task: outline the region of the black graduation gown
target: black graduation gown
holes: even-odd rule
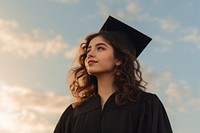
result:
[[[172,133],[172,131],[167,114],[162,103],[156,95],[150,93],[144,92],[140,95],[140,99],[133,103],[128,104],[124,106],[117,106],[115,99],[115,92],[109,97],[104,106],[102,111],[100,96],[97,94],[90,99],[82,105],[73,110],[72,105],[71,105],[65,110],[60,119],[53,133]]]

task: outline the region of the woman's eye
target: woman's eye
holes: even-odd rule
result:
[[[102,47],[98,47],[97,50],[100,51],[105,49]]]
[[[96,49],[97,51],[101,51],[105,49],[102,47],[97,47]],[[91,50],[92,49],[88,49],[87,51],[86,49],[86,54],[88,54]]]

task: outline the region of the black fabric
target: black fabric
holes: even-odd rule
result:
[[[104,106],[104,108],[102,111],[100,95],[99,97],[98,93],[85,103],[79,107],[73,109],[71,105],[65,110],[60,119],[53,133],[173,133],[170,125],[169,120],[163,105],[157,96],[154,94],[143,92],[141,95],[139,100],[133,103],[131,103],[125,106],[117,106],[115,99],[115,92],[109,97]]]

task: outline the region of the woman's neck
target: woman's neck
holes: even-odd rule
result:
[[[99,75],[97,76],[98,88],[98,94],[100,95],[101,99],[102,107],[103,107],[105,103],[111,94],[112,95],[116,90],[116,89],[113,84],[113,74],[109,75]]]

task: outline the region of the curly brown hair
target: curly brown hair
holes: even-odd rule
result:
[[[126,33],[120,32],[108,31],[110,32],[105,31],[101,32],[88,35],[85,39],[85,42],[80,45],[80,54],[78,60],[78,66],[75,67],[71,69],[71,71],[72,81],[70,85],[70,89],[72,94],[76,99],[76,101],[71,105],[75,108],[81,105],[90,98],[97,93],[97,81],[96,77],[88,74],[85,65],[85,59],[87,55],[87,48],[89,44],[92,39],[98,36],[101,36],[109,44],[113,47],[114,51],[114,57],[118,59],[122,62],[120,66],[116,67],[117,76],[115,76],[113,84],[117,89],[117,94],[115,100],[118,106],[124,105],[128,103],[136,101],[139,97],[140,93],[146,90],[146,89],[145,85],[148,83],[143,80],[140,65],[136,57],[136,53],[135,49],[134,49],[129,46],[134,45],[132,41],[127,37]]]

